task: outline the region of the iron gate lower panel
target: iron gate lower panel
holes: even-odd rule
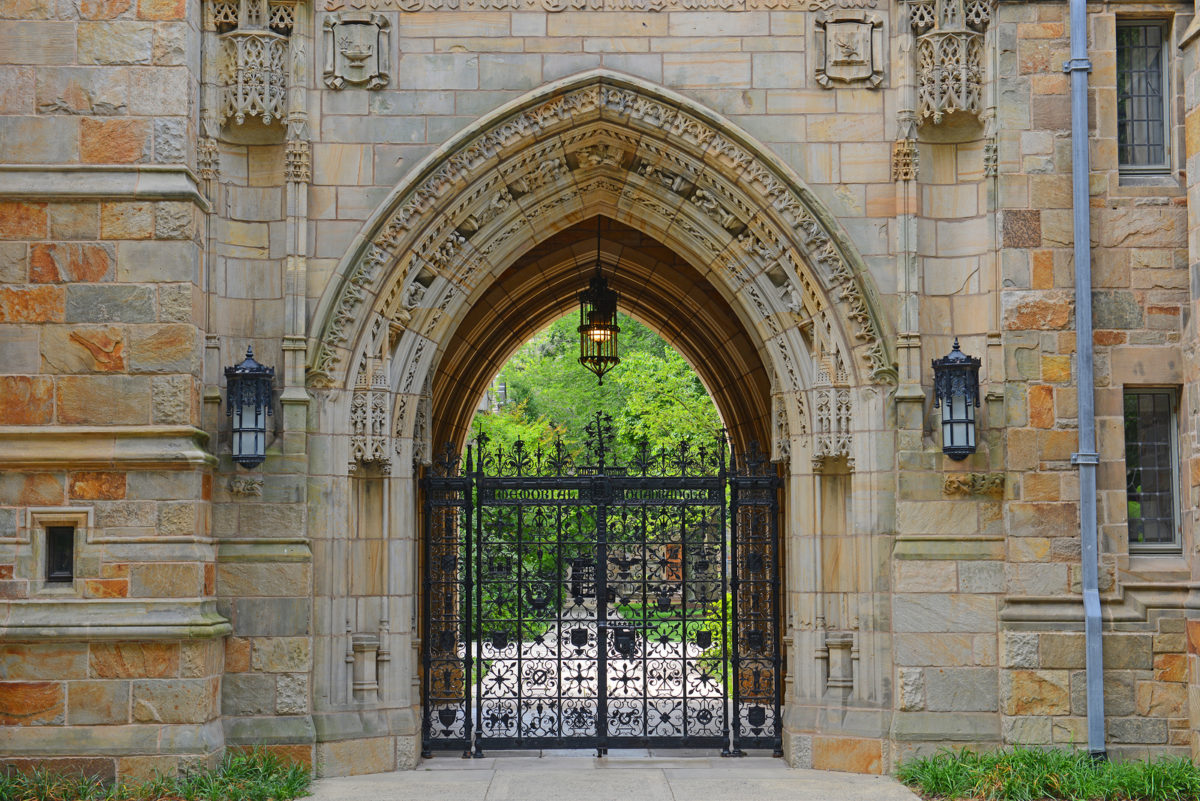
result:
[[[424,750],[439,749],[618,747],[710,747],[736,751],[745,746],[779,749],[778,482],[773,466],[756,453],[741,463],[728,462],[723,447],[689,449],[652,457],[643,449],[626,468],[607,465],[611,428],[598,418],[588,466],[572,464],[560,443],[551,453],[528,452],[521,442],[508,451],[481,443],[479,458],[460,467],[451,449],[423,481],[425,505],[425,589],[423,625]]]

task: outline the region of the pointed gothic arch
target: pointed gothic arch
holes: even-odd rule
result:
[[[433,153],[380,204],[340,263],[317,307],[309,352],[309,386],[351,388],[368,360],[397,366],[386,382],[398,397],[394,432],[403,437],[413,432],[415,410],[440,347],[457,319],[518,256],[558,231],[597,213],[631,226],[673,249],[722,287],[760,342],[773,376],[773,391],[788,397],[821,381],[860,386],[894,381],[893,361],[869,274],[845,235],[814,195],[781,161],[728,120],[677,94],[636,79],[598,69],[545,87],[490,113]]]

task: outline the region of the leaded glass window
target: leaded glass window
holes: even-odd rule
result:
[[[1179,543],[1178,530],[1176,471],[1175,392],[1169,390],[1155,389],[1151,390],[1125,390],[1124,402],[1125,456],[1127,507],[1130,550],[1165,550],[1177,548]]]
[[[1137,172],[1165,171],[1168,167],[1168,146],[1166,77],[1165,24],[1159,21],[1120,22],[1116,29],[1117,71],[1118,147],[1119,165],[1122,170]]]

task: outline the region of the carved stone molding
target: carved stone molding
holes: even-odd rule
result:
[[[348,7],[359,9],[369,6],[373,9],[391,9],[411,13],[423,12],[486,11],[539,11],[557,13],[570,11],[599,12],[631,12],[664,13],[674,11],[725,11],[736,13],[748,10],[771,11],[789,11],[822,10],[836,7],[849,8],[877,8],[880,0],[324,0],[322,8],[327,11],[337,11]]]
[[[259,117],[264,124],[282,123],[286,115],[289,60],[289,38],[295,23],[294,1],[290,0],[217,0],[209,4],[211,25],[220,35],[218,74],[219,96],[217,115],[218,123],[223,124],[231,120],[240,125],[249,117]]]
[[[382,368],[377,368],[371,372],[369,382],[366,370],[360,371],[351,400],[350,472],[354,472],[360,464],[375,464],[385,473],[390,473],[392,462],[392,449],[389,428],[390,406],[390,396],[387,372]]]
[[[815,19],[816,39],[816,79],[819,85],[827,89],[840,85],[864,84],[875,89],[882,85],[885,54],[883,19],[877,15],[858,10],[837,10],[819,13]]]
[[[943,488],[943,493],[948,496],[989,496],[998,498],[1003,495],[1005,484],[1005,475],[1001,473],[982,474],[978,473],[950,474],[945,477]]]
[[[304,183],[308,183],[311,179],[311,144],[306,140],[288,140],[285,149],[285,174],[288,181]]]
[[[384,15],[376,13],[356,12],[340,12],[327,16],[323,24],[325,57],[323,76],[325,84],[332,89],[339,90],[347,85],[362,86],[369,90],[378,90],[387,85],[390,78],[389,72],[390,22]]]
[[[216,139],[211,137],[201,137],[197,143],[197,162],[199,178],[206,181],[214,181],[219,179],[219,151]]]
[[[919,173],[919,152],[916,139],[901,139],[894,142],[892,157],[892,177],[894,181],[912,181],[917,180]]]
[[[588,203],[633,204],[651,230],[671,231],[692,251],[709,254],[714,272],[740,294],[751,277],[769,270],[776,288],[787,285],[791,304],[810,315],[831,303],[846,326],[847,346],[865,362],[874,381],[895,382],[895,373],[865,288],[863,270],[813,195],[710,122],[711,114],[658,98],[627,79],[599,80],[584,75],[546,97],[461,135],[437,161],[415,172],[421,176],[391,202],[391,210],[368,236],[372,244],[345,260],[318,311],[308,373],[310,386],[330,386],[366,315],[367,298],[381,316],[428,338],[445,310],[522,242],[535,241],[564,214],[576,213]],[[756,291],[764,321],[787,313],[778,291],[765,294]],[[800,389],[802,383],[794,368],[786,369],[790,389]]]
[[[844,459],[847,469],[854,468],[852,424],[853,410],[851,389],[844,387],[818,387],[813,390],[815,415],[812,448],[812,462],[814,471],[821,471],[836,459]]]
[[[912,30],[916,37],[918,113],[921,118],[939,125],[949,113],[963,112],[978,116],[982,110],[983,81],[985,77],[984,34],[991,21],[993,0],[906,0]]]

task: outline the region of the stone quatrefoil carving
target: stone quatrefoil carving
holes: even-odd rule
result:
[[[760,314],[773,314],[750,281],[770,273],[797,286],[788,290],[789,304],[812,317],[834,303],[874,381],[894,383],[894,372],[858,271],[847,259],[839,239],[820,216],[815,199],[699,115],[627,86],[592,82],[526,108],[463,141],[400,199],[360,255],[346,270],[334,295],[318,313],[318,335],[310,352],[309,384],[329,387],[369,307],[389,320],[419,327],[416,351],[407,355],[408,373],[402,384],[413,384],[429,335],[453,299],[469,293],[483,275],[495,272],[491,260],[507,263],[513,250],[564,216],[596,203],[619,208],[635,207],[651,229],[670,230],[696,252],[710,254],[715,271],[738,293],[760,297]],[[785,389],[798,390],[804,384],[776,322],[766,317],[773,337],[769,342]],[[787,314],[775,291],[771,301]]]

